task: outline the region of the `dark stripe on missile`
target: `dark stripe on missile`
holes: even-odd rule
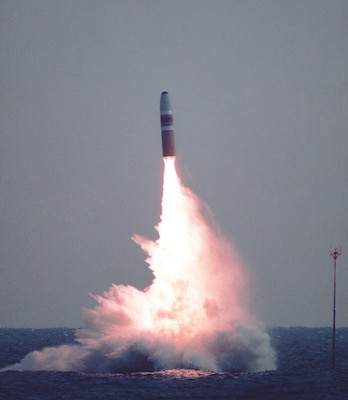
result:
[[[173,125],[173,118],[172,114],[165,114],[161,115],[161,125],[164,126],[169,126]]]

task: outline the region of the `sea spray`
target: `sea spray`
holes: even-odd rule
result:
[[[114,285],[102,295],[93,296],[97,303],[94,309],[84,309],[84,328],[77,331],[76,336],[77,344],[44,349],[30,353],[19,363],[4,369],[73,371],[104,373],[159,370],[180,368],[218,371],[257,371],[275,369],[275,354],[270,344],[270,339],[260,323],[248,312],[246,304],[247,280],[239,257],[231,244],[221,233],[208,207],[181,182],[175,170],[175,157],[164,158],[165,165],[161,217],[157,227],[158,239],[153,241],[136,234],[133,239],[147,254],[146,261],[154,276],[152,284],[143,290],[125,285]]]

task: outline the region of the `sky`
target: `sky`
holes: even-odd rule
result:
[[[130,239],[134,232],[155,239],[161,208],[163,166],[160,136],[159,102],[161,91],[168,91],[173,106],[178,170],[184,183],[208,204],[222,230],[234,245],[244,262],[253,313],[267,326],[330,326],[332,322],[333,288],[333,259],[329,256],[336,246],[342,246],[342,253],[337,262],[337,326],[348,326],[348,2],[344,0],[275,1],[270,0],[184,1],[0,0],[0,188],[0,327],[78,327],[82,325],[81,310],[95,306],[90,294],[101,294],[113,284],[129,284],[141,289],[149,285],[152,276],[145,262],[145,253]]]

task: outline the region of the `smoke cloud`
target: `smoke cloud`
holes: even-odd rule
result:
[[[175,169],[175,157],[167,157],[165,163],[161,219],[157,227],[158,239],[153,241],[136,234],[132,239],[148,254],[146,261],[154,276],[152,284],[143,290],[125,285],[114,285],[102,295],[93,296],[97,303],[94,309],[84,309],[84,328],[76,332],[77,344],[48,348],[30,353],[17,364],[10,366],[4,370],[39,370],[76,371],[102,373],[148,371],[179,368],[217,371],[257,371],[275,369],[275,354],[270,344],[270,338],[261,325],[247,310],[247,283],[240,259],[230,242],[222,235],[208,207],[180,182]]]

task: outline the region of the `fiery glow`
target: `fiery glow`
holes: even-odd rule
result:
[[[175,157],[166,157],[165,162],[161,219],[157,227],[158,240],[152,241],[135,234],[133,239],[147,254],[147,262],[154,276],[152,284],[143,291],[130,286],[114,285],[101,296],[95,296],[97,306],[84,312],[85,328],[76,333],[80,345],[51,348],[29,354],[14,369],[40,369],[75,370],[93,372],[137,371],[181,368],[190,368],[217,371],[257,371],[274,368],[274,352],[270,346],[269,337],[262,329],[259,324],[246,310],[244,295],[246,291],[245,273],[242,268],[239,258],[231,245],[223,236],[215,223],[209,208],[181,183],[175,169]]]
[[[243,279],[237,258],[230,246],[218,231],[211,218],[210,225],[202,216],[202,212],[209,215],[209,209],[189,189],[183,186],[179,180],[175,170],[174,158],[166,158],[165,163],[164,183],[161,220],[157,228],[160,238],[155,242],[149,241],[137,235],[132,237],[148,255],[147,262],[155,277],[153,283],[146,291],[146,295],[151,305],[152,316],[151,327],[162,334],[172,334],[183,339],[188,339],[202,332],[203,325],[206,331],[226,328],[232,318],[225,318],[229,315],[240,321],[246,319],[246,314],[240,309],[242,293]]]

